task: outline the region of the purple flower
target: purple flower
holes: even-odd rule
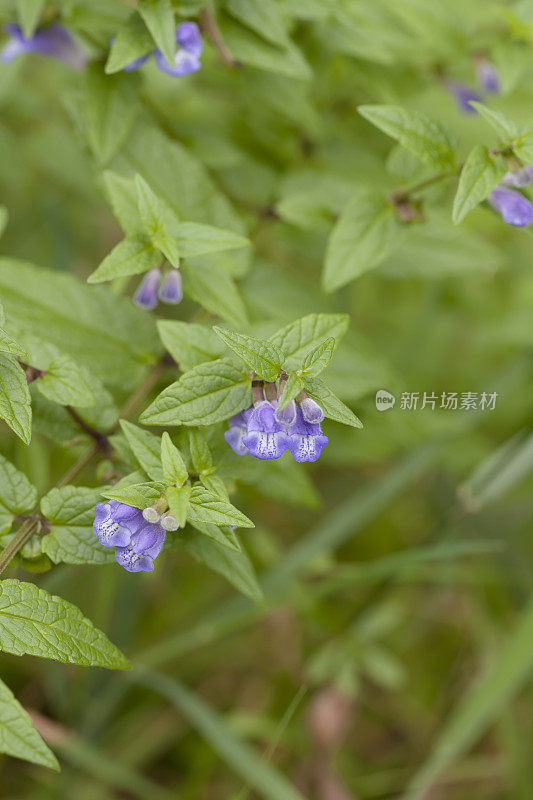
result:
[[[497,210],[499,211],[504,221],[508,224],[521,227],[528,226],[531,222],[533,218],[533,206],[529,200],[520,193],[502,186],[498,186],[490,194],[488,198],[489,203]]]
[[[161,523],[150,523],[146,521],[141,510],[123,503],[111,500],[105,503],[98,503],[95,508],[95,519],[93,527],[94,532],[102,545],[106,547],[115,547],[116,562],[130,572],[152,571],[154,567],[153,561],[159,553],[163,545],[165,537],[165,531]]]
[[[176,41],[178,48],[175,54],[173,63],[169,64],[162,54],[160,50],[156,49],[154,54],[157,65],[159,69],[173,76],[183,76],[198,71],[201,67],[200,57],[202,52],[203,46],[201,35],[198,26],[193,22],[183,22],[176,28]]]
[[[474,89],[463,83],[457,81],[450,80],[446,81],[446,86],[454,98],[460,111],[469,114],[473,114],[477,113],[474,108],[470,105],[470,101],[474,101],[481,102],[481,99]]]
[[[318,424],[324,420],[324,412],[320,405],[310,397],[306,397],[300,401],[300,405],[303,417],[306,422],[314,424]]]
[[[58,58],[76,68],[81,68],[86,64],[87,56],[70,34],[65,28],[57,24],[53,24],[40,28],[28,39],[24,36],[20,27],[14,24],[5,24],[4,31],[9,34],[10,39],[4,47],[1,56],[2,61],[6,63],[10,62],[22,53],[33,52]]]
[[[322,432],[320,424],[307,422],[304,418],[301,408],[298,408],[296,414],[296,422],[288,429],[289,448],[294,458],[298,462],[313,462],[317,461],[323,448],[326,446],[329,440]]]
[[[179,77],[196,72],[201,68],[200,57],[202,53],[203,45],[202,38],[198,26],[193,22],[183,22],[177,27],[175,36],[178,47],[173,62],[169,64],[159,49],[153,51],[158,68],[170,75]],[[145,63],[151,54],[145,54],[124,67],[124,71],[132,71],[137,69]]]
[[[508,173],[501,179],[501,184],[513,186],[518,188],[522,188],[533,183],[533,165],[528,165]]]
[[[276,406],[275,414],[274,414],[276,421],[285,426],[290,426],[295,422],[296,418],[296,404],[294,400],[291,400],[289,404],[285,408],[281,410]]]
[[[289,446],[289,440],[285,428],[275,418],[274,406],[266,399],[256,404],[249,418],[247,433],[242,437],[242,442],[253,456],[262,460],[273,460],[279,458]]]
[[[171,304],[179,304],[183,298],[182,280],[180,271],[175,268],[170,268],[167,272],[164,281],[159,290],[158,295],[159,299],[163,302]]]
[[[476,61],[476,71],[479,85],[486,91],[490,93],[498,93],[500,90],[500,81],[498,73],[493,63],[483,58],[478,58]]]
[[[152,268],[145,275],[134,296],[134,301],[143,308],[152,309],[157,306],[157,294],[161,279],[161,272],[159,268]]]
[[[165,530],[160,523],[148,523],[144,520],[144,525],[137,530],[132,534],[130,543],[124,547],[117,547],[115,552],[117,563],[129,572],[138,572],[142,571],[147,572],[153,571],[155,558],[159,555],[165,540]]]
[[[247,432],[247,423],[253,411],[253,407],[251,407],[231,417],[228,422],[229,426],[228,430],[224,434],[225,440],[237,455],[245,455],[249,454],[249,450],[243,443],[243,438]]]

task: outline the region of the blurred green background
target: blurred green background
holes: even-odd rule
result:
[[[116,567],[58,567],[32,580],[78,605],[129,657],[185,684],[193,694],[176,694],[163,681],[155,694],[146,678],[1,656],[0,672],[25,706],[35,710],[40,728],[63,761],[60,776],[15,760],[0,760],[0,797],[14,800],[118,798],[226,800],[282,796],[273,776],[281,772],[309,800],[373,800],[403,797],[413,775],[425,771],[418,800],[531,800],[533,617],[530,604],[533,503],[532,379],[533,245],[529,231],[513,229],[487,208],[476,209],[459,228],[451,224],[452,180],[424,193],[425,223],[405,231],[405,242],[383,264],[330,296],[321,291],[320,275],[331,223],[357,185],[381,186],[390,192],[430,174],[356,113],[360,103],[394,102],[427,112],[455,132],[463,158],[474,143],[496,144],[482,119],[461,114],[438,74],[475,84],[472,54],[482,50],[498,67],[504,91],[489,102],[520,123],[531,119],[533,2],[328,2],[279,0],[289,32],[313,71],[305,80],[283,72],[284,53],[270,70],[254,53],[242,69],[230,69],[208,43],[200,74],[176,81],[146,65],[133,137],[156,137],[145,149],[148,174],[159,142],[178,141],[210,173],[213,190],[225,195],[247,227],[254,246],[251,269],[237,281],[255,329],[268,332],[309,312],[340,311],[350,313],[351,327],[327,373],[333,388],[365,423],[362,432],[326,421],[330,443],[318,464],[304,466],[296,487],[239,478],[234,501],[257,525],[245,535],[246,546],[265,583],[266,602],[257,606],[180,551],[165,553],[153,575],[128,575]],[[122,236],[103,193],[100,167],[86,142],[80,110],[83,76],[54,61],[30,55],[0,68],[1,196],[10,216],[2,241],[2,253],[85,278]],[[44,493],[74,459],[71,453],[37,432],[29,449],[1,428],[1,449]],[[58,3],[60,12],[97,55],[129,9],[122,2]],[[401,392],[499,392],[493,411],[403,410]],[[267,769],[265,790],[248,790],[242,742],[253,746]],[[157,313],[188,321],[206,313],[189,299],[176,309]],[[383,388],[398,398],[393,410],[377,412],[374,397]],[[14,8],[2,2],[2,18],[9,21]],[[80,482],[93,486],[96,475],[89,470]],[[236,36],[229,13],[225,35]],[[175,379],[170,370],[158,389]]]

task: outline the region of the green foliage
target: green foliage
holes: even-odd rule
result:
[[[530,70],[533,18],[527,2],[436,0],[138,0],[6,0],[0,3],[0,22],[20,25],[25,38],[61,24],[85,54],[79,69],[36,51],[6,61],[9,27],[4,27],[0,86],[2,167],[0,293],[0,673],[0,752],[54,769],[59,767],[45,740],[62,760],[62,777],[2,760],[2,795],[23,799],[127,795],[147,800],[212,798],[391,797],[418,800],[441,791],[450,800],[477,796],[529,800],[533,774],[526,745],[531,739],[531,542],[531,229],[506,224],[488,198],[503,179],[526,212],[533,193],[527,180],[533,159]],[[316,464],[298,464],[289,450],[273,462],[236,454],[224,438],[227,420],[261,398],[262,389],[282,407],[306,393],[324,409],[323,435],[329,440]],[[94,534],[95,504],[110,499],[174,517],[153,574],[127,574]],[[143,272],[171,265],[180,270],[184,301],[143,311],[132,301]],[[155,48],[171,63],[177,54],[176,26],[196,22],[202,35],[201,70],[174,78],[158,69]],[[145,667],[106,678],[33,658],[124,670],[129,663],[102,631]],[[479,75],[493,65],[499,91],[484,90]],[[461,399],[476,395],[478,409],[466,409]],[[130,72],[130,63],[149,54],[145,64]],[[498,396],[490,409],[480,397]]]
[[[127,659],[74,605],[29,583],[11,579],[0,581],[0,650],[16,655],[28,654],[56,660],[65,663],[99,666],[111,669],[124,669],[130,667]]]

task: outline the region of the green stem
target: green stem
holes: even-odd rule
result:
[[[394,192],[392,196],[396,201],[409,199],[410,196],[435,184],[448,177],[455,177],[457,173],[451,173],[447,172],[445,173],[441,173],[418,183],[405,189],[401,189]]]

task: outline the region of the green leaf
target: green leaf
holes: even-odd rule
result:
[[[77,407],[90,407],[96,405],[96,399],[88,383],[80,369],[70,357],[65,355],[58,355],[52,359],[45,375],[35,381],[37,389],[48,399],[61,405],[69,405]]]
[[[0,355],[0,416],[25,444],[29,444],[31,437],[31,423],[32,419],[31,402],[26,376],[15,357],[7,355]]]
[[[192,524],[199,523],[211,523],[217,525],[226,525],[236,527],[254,528],[254,524],[241,512],[230,503],[221,498],[219,495],[205,489],[202,485],[197,483],[192,488],[190,499],[188,518]]]
[[[212,470],[213,466],[213,462],[211,452],[208,445],[206,437],[203,431],[198,429],[189,429],[189,444],[193,469],[199,474]]]
[[[465,753],[497,718],[510,703],[513,697],[530,678],[533,667],[533,649],[531,645],[533,634],[533,602],[530,601],[506,641],[499,648],[490,666],[472,686],[465,698],[456,708],[440,733],[431,752],[409,783],[402,800],[417,800],[428,795],[428,791],[448,767]]]
[[[166,488],[165,493],[169,505],[170,511],[177,521],[180,528],[184,527],[186,523],[189,509],[189,502],[191,491],[191,487],[187,484],[179,487],[170,486]]]
[[[306,391],[322,408],[326,417],[344,424],[358,428],[362,428],[363,424],[356,416],[322,381],[317,378],[310,378],[305,380]]]
[[[343,210],[331,233],[328,243],[322,280],[325,290],[329,292],[338,289],[367,271],[375,267],[385,259],[393,244],[396,227],[393,207],[387,199],[375,190],[360,187]]]
[[[91,287],[74,276],[56,270],[52,271],[13,259],[0,258],[0,293],[10,325],[23,321],[24,332],[42,338],[45,331],[47,341],[72,357],[111,387],[117,387],[123,395],[138,386],[145,376],[150,365],[155,363],[162,349],[160,345],[154,320],[128,298],[121,297],[103,287]]]
[[[174,63],[174,57],[176,50],[175,33],[174,12],[172,6],[171,0],[139,0],[137,7],[139,13],[143,19],[156,45],[160,50],[168,63],[171,65]]]
[[[110,280],[117,277],[134,275],[146,272],[150,269],[159,266],[161,259],[161,255],[154,247],[150,240],[141,235],[131,235],[124,239],[115,246],[98,267],[88,278],[88,283],[96,283]]]
[[[260,3],[254,3],[247,0],[226,0],[224,6],[227,12],[263,38],[275,45],[280,46],[290,43],[281,9],[275,0],[264,0]]]
[[[304,389],[304,381],[302,377],[296,373],[290,373],[289,375],[279,402],[279,409],[282,410]]]
[[[239,541],[234,531],[228,526],[219,526],[211,524],[195,522],[193,526],[195,529],[223,547],[230,549],[236,552],[243,552]]]
[[[478,144],[470,152],[461,171],[459,182],[454,201],[452,216],[453,221],[456,225],[465,217],[467,213],[484,200],[499,183],[506,171],[505,165],[494,160],[485,146]]]
[[[105,165],[123,145],[131,130],[139,111],[138,96],[139,79],[137,75],[124,73],[110,76],[105,74],[99,64],[88,70],[84,86],[84,105],[90,144],[100,162]]]
[[[158,196],[138,173],[135,178],[139,214],[144,230],[148,235],[154,247],[160,251],[171,264],[178,266],[180,261],[180,253],[179,244],[173,233],[179,224],[175,215],[166,203]]]
[[[275,381],[282,366],[283,358],[277,347],[269,341],[227,330],[216,327],[212,328],[219,338],[265,381]]]
[[[60,768],[56,758],[35,728],[28,714],[16,699],[8,687],[0,679],[0,752],[18,758],[59,771]]]
[[[9,354],[20,357],[24,359],[28,357],[28,353],[2,328],[0,328],[0,352]]]
[[[251,404],[251,383],[246,371],[238,367],[229,359],[218,360],[201,364],[184,374],[179,380],[167,387],[141,415],[140,422],[152,425],[207,425],[224,420]]]
[[[16,0],[16,4],[18,20],[25,38],[30,38],[35,31],[45,5],[45,0]]]
[[[181,485],[187,480],[188,472],[181,454],[177,447],[173,443],[168,433],[164,431],[161,441],[161,461],[164,478],[168,483]]]
[[[114,214],[126,234],[143,234],[143,226],[139,212],[137,198],[133,181],[123,177],[114,172],[108,170],[103,172],[103,179],[106,192]]]
[[[125,669],[129,667],[129,663],[123,654],[82,613],[76,606],[29,583],[11,579],[0,581],[0,650],[16,655],[32,655],[54,659],[60,662],[103,667],[111,669]]]
[[[409,110],[400,106],[392,105],[364,105],[358,107],[359,113],[366,119],[378,128],[399,142],[404,147],[429,166],[447,171],[454,171],[455,165],[454,142],[450,135],[440,124],[421,112]]]
[[[157,324],[162,343],[167,350],[177,363],[180,369],[185,372],[202,363],[216,359],[223,355],[225,348],[211,328],[199,324],[165,320],[158,320]]]
[[[165,488],[164,482],[145,482],[114,488],[102,493],[104,497],[142,509],[146,508],[158,500]]]
[[[95,516],[94,508],[97,503],[102,501],[102,493],[108,487],[91,488],[68,485],[59,489],[55,488],[41,499],[41,513],[50,521],[50,532],[41,539],[41,549],[54,563],[85,564],[104,564],[114,562],[114,550],[101,545],[94,533],[93,526]]]
[[[180,252],[184,259],[216,252],[236,249],[250,245],[249,239],[231,231],[205,224],[194,222],[178,222],[173,232],[177,239]]]
[[[256,602],[261,602],[263,598],[263,593],[258,581],[252,564],[246,552],[237,552],[226,544],[222,544],[205,534],[185,530],[179,537],[180,544],[198,561],[223,576],[240,592]]]
[[[13,514],[22,514],[33,510],[37,502],[37,490],[30,482],[24,473],[19,470],[9,461],[0,454],[0,505]]]
[[[184,293],[210,312],[226,320],[231,324],[238,326],[247,325],[247,314],[242,298],[231,276],[225,271],[210,264],[201,264],[197,262],[193,265],[186,262],[181,265]]]
[[[125,420],[121,420],[120,424],[132,451],[139,464],[153,481],[163,481],[163,469],[161,465],[161,438]]]
[[[133,13],[122,26],[118,32],[111,46],[105,69],[106,74],[111,74],[122,70],[138,58],[148,53],[153,50],[153,40],[142,19],[137,13]]]
[[[303,359],[309,350],[318,346],[327,338],[334,338],[337,347],[349,327],[349,317],[345,314],[318,314],[314,313],[296,320],[278,331],[270,337],[270,341],[280,350],[284,358],[284,367],[288,370],[298,369]]]
[[[335,349],[335,340],[331,337],[306,355],[302,365],[302,373],[310,377],[316,376],[325,369],[332,357]]]
[[[511,143],[512,140],[519,136],[520,131],[515,123],[507,118],[502,112],[494,110],[482,103],[475,101],[470,101],[470,105],[477,111],[494,130],[503,143]]]

